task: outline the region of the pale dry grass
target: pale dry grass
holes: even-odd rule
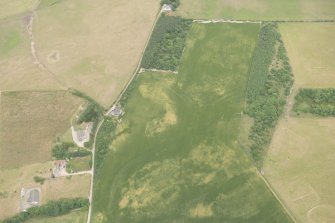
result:
[[[5,169],[19,167],[29,164],[51,160],[51,149],[52,143],[56,138],[56,136],[63,134],[70,126],[70,119],[72,115],[83,100],[73,96],[69,93],[65,91],[52,91],[50,92],[2,92],[1,97],[1,102],[0,121],[1,125],[0,134],[0,168]]]
[[[88,175],[77,175],[70,177],[65,177],[55,178],[45,181],[45,182],[42,187],[42,203],[46,203],[48,201],[53,200],[57,200],[63,198],[69,198],[82,197],[89,198],[90,182],[91,177],[87,174]]]
[[[27,90],[58,90],[63,88],[49,73],[40,69],[35,63],[30,50],[30,41],[26,29],[26,22],[23,15],[9,20],[0,21],[0,79],[1,77],[0,86],[0,91]],[[13,36],[17,38],[13,45]]]
[[[99,5],[93,0],[85,1],[77,0],[63,1],[52,6],[43,8],[37,11],[38,16],[34,27],[36,40],[41,61],[61,79],[65,81],[67,85],[83,91],[105,106],[110,105],[115,99],[135,70],[159,9],[159,2],[155,0],[140,1],[134,0],[127,1],[117,0],[107,0],[99,1]],[[50,57],[57,51],[57,60],[50,60]]]
[[[39,1],[37,0],[1,0],[0,3],[0,20],[9,17],[24,13],[25,12],[32,10],[33,6]]]
[[[335,119],[331,118],[325,119],[301,118],[291,118],[281,120],[275,132],[264,167],[265,175],[284,202],[293,213],[299,222],[311,222],[315,223],[324,222],[331,222],[330,219],[334,219],[334,213],[328,210],[334,210],[335,204],[335,195],[334,190],[335,178],[333,177],[335,174]]]
[[[25,0],[17,9],[18,1],[10,1],[6,0],[3,4],[4,8],[15,9],[19,12],[7,12],[11,14],[22,12],[26,13],[0,21],[0,65],[1,75],[0,90],[57,90],[72,87],[84,92],[105,106],[109,106],[116,98],[135,70],[159,10],[159,0],[140,1],[134,0],[127,1],[117,0],[104,0],[97,3],[93,0],[84,1],[78,0],[60,1],[55,4],[48,5],[47,1],[35,11],[33,30],[36,52],[39,59],[52,73],[42,70],[36,65],[30,51],[30,44],[29,37],[26,31],[27,22],[25,17],[28,13],[32,0]],[[6,35],[14,31],[20,34],[20,42],[11,52],[1,56],[1,35]]]
[[[296,87],[315,88],[320,88],[335,87],[335,65],[334,61],[335,55],[335,24],[331,23],[299,23],[294,24],[280,24],[280,29],[285,46],[287,50],[288,54],[295,78],[295,83]]]

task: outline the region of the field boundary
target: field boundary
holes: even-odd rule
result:
[[[113,106],[114,105],[118,104],[122,97],[133,80],[137,75],[141,67],[142,60],[146,49],[150,41],[150,39],[155,28],[156,24],[162,13],[160,9],[156,16],[156,18],[153,25],[151,29],[151,31],[147,39],[145,46],[142,51],[141,56],[140,58],[133,74],[125,86],[122,90],[120,94],[119,94],[117,98],[111,105],[106,114],[109,114]]]
[[[157,22],[161,15],[162,11],[160,9],[159,12],[158,12],[150,33],[147,39],[145,46],[142,51],[141,56],[140,58],[133,74],[117,98],[112,104],[105,114],[108,115],[111,111],[114,105],[118,104],[123,95],[126,91],[131,83],[138,74],[138,73],[140,69],[142,60],[146,49],[149,43],[152,34],[155,28]],[[98,125],[94,138],[94,142],[92,150],[92,159],[91,180],[90,190],[89,201],[89,205],[88,210],[87,223],[91,223],[93,200],[93,189],[94,183],[95,163],[95,153],[96,139],[101,126],[104,123],[105,119],[103,118]]]
[[[209,23],[236,23],[240,24],[249,23],[262,23],[267,22],[272,23],[270,22],[281,23],[335,23],[335,19],[329,20],[240,20],[222,19],[193,19],[193,22],[200,23],[208,24]]]
[[[276,192],[274,188],[264,175],[262,174],[257,170],[258,171],[256,171],[259,176],[262,180],[273,195],[278,201],[288,215],[292,220],[295,223],[297,223],[297,221],[292,212],[287,207],[283,201]]]

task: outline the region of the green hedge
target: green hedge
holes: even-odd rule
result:
[[[117,124],[115,120],[113,118],[107,117],[106,116],[105,120],[99,130],[96,141],[95,146],[95,170],[98,171],[99,167],[100,167],[105,157],[106,153],[107,153],[112,142],[114,138],[111,134],[115,129]]]
[[[249,138],[251,142],[250,151],[253,158],[260,168],[262,164],[266,149],[270,142],[273,130],[279,118],[283,112],[286,101],[286,96],[289,95],[293,82],[293,75],[285,49],[276,23],[266,23],[262,25],[260,32],[258,44],[255,50],[249,73],[249,79],[247,89],[246,102],[247,100],[246,114],[254,119],[254,123],[251,128]]]
[[[330,116],[335,116],[335,89],[329,89],[331,88],[327,89],[301,89],[298,93],[295,98],[295,103],[293,109],[294,112],[299,115],[301,113],[308,113],[323,117]]]
[[[72,210],[90,206],[89,205],[89,203],[88,199],[84,198],[72,198],[70,199],[61,199],[57,201],[49,201],[47,204],[39,206],[32,207],[28,209],[24,212],[22,212],[19,214],[10,218],[4,220],[3,223],[20,223],[36,217],[53,217],[63,215],[68,213]]]
[[[162,15],[159,19],[156,25],[149,42],[143,57],[141,67],[147,69],[151,69],[170,70],[174,71],[178,68],[183,51],[185,46],[187,34],[192,24],[192,20],[183,19],[179,17],[167,16]]]

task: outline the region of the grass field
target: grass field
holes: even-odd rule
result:
[[[57,135],[63,134],[70,127],[70,119],[72,115],[83,101],[82,99],[73,96],[69,93],[65,91],[35,92],[2,92],[1,97],[1,102],[0,121],[1,125],[0,134],[0,169],[14,168],[38,162],[43,162],[51,160],[51,146]]]
[[[296,88],[300,87],[309,88],[320,88],[335,87],[335,65],[333,61],[335,57],[335,44],[333,40],[335,39],[335,24],[330,23],[296,24],[280,24],[280,29],[284,43],[288,53],[295,78],[295,82]]]
[[[87,156],[83,157],[77,157],[70,160],[67,165],[69,166],[70,164],[70,168],[75,172],[84,171],[90,170],[91,168],[90,161],[91,163],[91,156]]]
[[[74,211],[69,214],[67,214],[63,216],[55,217],[43,218],[33,219],[26,222],[28,223],[85,223],[87,219],[87,211],[81,210],[79,211]]]
[[[94,223],[105,222],[224,222],[291,222],[271,193],[256,173],[256,169],[243,151],[238,146],[237,140],[241,111],[243,110],[248,67],[257,38],[259,25],[213,24],[208,25],[194,24],[190,32],[180,69],[179,74],[149,73],[142,73],[134,83],[130,97],[125,107],[126,113],[116,132],[102,132],[98,134],[112,134],[115,138],[105,159],[95,181],[93,211]]]
[[[335,145],[335,119],[331,118],[322,119],[308,118],[290,118],[287,120],[282,119],[274,135],[273,139],[264,168],[266,176],[275,189],[293,213],[299,222],[321,223],[330,223],[334,221],[335,217],[335,195],[334,191],[335,177],[335,155],[334,151]]]
[[[177,14],[190,18],[211,19],[215,18],[236,19],[241,19],[246,20],[250,19],[263,20],[312,20],[335,19],[335,14],[333,13],[335,9],[335,2],[332,0],[283,0],[279,1],[275,0],[205,0],[207,1],[199,0],[183,0],[177,11]]]

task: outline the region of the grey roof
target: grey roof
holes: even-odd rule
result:
[[[29,196],[27,200],[28,203],[38,203],[39,201],[39,190],[35,189],[34,189],[30,191]]]

